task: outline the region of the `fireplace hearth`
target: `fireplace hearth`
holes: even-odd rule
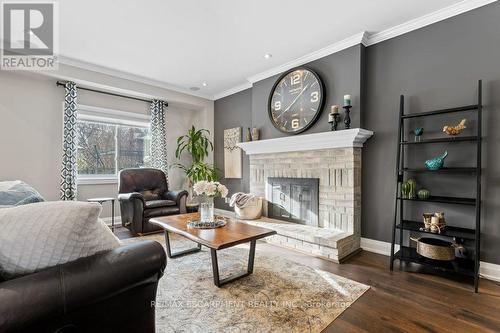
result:
[[[319,178],[296,178],[274,177],[267,178],[267,189],[266,198],[268,202],[268,217],[296,223],[318,227]]]

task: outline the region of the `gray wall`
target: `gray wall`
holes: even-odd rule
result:
[[[230,193],[249,190],[249,160],[243,153],[243,179],[224,179],[223,174],[224,168],[223,135],[224,129],[243,126],[243,141],[246,136],[246,127],[259,127],[261,139],[266,139],[287,136],[279,131],[271,124],[268,114],[268,99],[270,91],[279,74],[255,83],[252,88],[248,89],[218,100],[214,103],[215,131],[215,149],[214,153],[216,167],[221,171],[222,177],[221,181],[228,186]],[[362,119],[361,98],[362,89],[361,78],[363,74],[361,65],[364,61],[365,47],[360,44],[342,51],[314,61],[305,65],[317,72],[324,81],[326,93],[325,106],[321,116],[315,124],[303,134],[322,132],[329,130],[328,115],[331,105],[337,104],[342,105],[344,94],[351,94],[353,107],[351,111],[352,127],[360,127]],[[219,208],[230,208],[220,200],[216,203]]]
[[[31,184],[48,200],[59,200],[60,171],[62,150],[62,128],[64,89],[55,85],[56,78],[35,74],[0,70],[0,181],[19,179]],[[168,137],[167,147],[169,163],[175,160],[174,156],[177,136],[184,134],[191,125],[211,129],[211,125],[207,126],[205,110],[213,108],[213,102],[193,97],[185,97],[182,103],[176,102],[180,99],[177,93],[170,94],[167,90],[154,88],[143,84],[134,84],[134,90],[143,89],[168,99],[170,105],[167,111],[166,122]],[[149,114],[149,105],[143,102],[87,92],[79,91],[79,104],[145,114]],[[117,196],[117,184],[105,184],[78,185],[78,200],[85,200],[90,197]],[[184,174],[177,170],[169,170],[169,180],[171,188],[179,189],[183,187]],[[82,78],[86,75],[100,82],[106,82],[105,78],[96,73],[85,72],[76,74]],[[113,86],[123,85],[129,87],[131,83],[121,79],[117,79],[112,82]],[[103,208],[102,217],[108,217],[112,214],[108,202]],[[115,203],[115,212],[119,215],[119,204]],[[207,107],[203,109],[194,103],[201,104],[205,103]],[[188,105],[191,100],[194,105]]]
[[[500,160],[497,150],[499,145],[500,107],[500,3],[495,3],[367,48],[366,62],[367,88],[365,127],[375,131],[375,136],[367,142],[363,157],[363,207],[362,236],[389,242],[393,216],[395,177],[395,159],[397,136],[398,97],[401,93],[407,96],[407,112],[417,112],[426,110],[475,104],[477,79],[483,79],[484,103],[483,192],[482,247],[481,260],[500,264],[500,190],[499,186]],[[446,163],[460,163],[464,165],[474,165],[475,157],[472,145],[461,143],[436,145],[424,151],[413,151],[409,156],[409,162],[419,166],[427,158],[448,149],[451,153]],[[416,180],[436,194],[457,194],[468,196],[475,194],[470,177],[456,178],[440,178],[430,183],[421,177]],[[471,226],[473,222],[472,209],[441,205],[440,207],[424,206],[430,211],[443,210],[449,223]],[[422,124],[428,136],[437,135],[443,124],[459,122],[461,115],[433,118],[433,123],[410,124],[411,128]],[[409,214],[418,216],[425,207],[416,207]],[[473,120],[468,124],[473,130],[476,124]]]
[[[354,105],[361,105],[363,111],[353,107],[353,127],[360,126],[374,131],[375,135],[367,143],[363,153],[363,202],[362,237],[390,242],[393,214],[395,190],[395,168],[399,98],[400,93],[406,95],[406,112],[413,112],[472,104],[477,100],[477,79],[483,79],[484,105],[483,191],[482,246],[481,260],[500,264],[500,159],[494,148],[499,146],[500,106],[500,3],[495,3],[367,48],[352,48],[315,61],[308,65],[319,72],[325,80],[329,94],[334,100],[327,100],[326,107],[341,102],[342,95],[349,92],[354,96]],[[269,92],[276,77],[257,82],[251,90],[251,102],[248,101],[248,90],[215,102],[216,132],[232,126],[226,126],[226,119],[239,119],[246,116],[249,106],[240,105],[232,111],[238,115],[228,115],[229,109],[224,106],[234,98],[241,103],[245,101],[251,105],[252,115],[252,125],[261,128],[264,139],[282,136],[270,123],[267,116],[267,100]],[[446,150],[450,152],[447,164],[474,165],[475,158],[474,151],[469,144],[449,144],[409,150],[407,162],[420,167],[423,161]],[[428,187],[433,194],[474,196],[473,179],[444,177],[436,178],[416,177],[420,187]],[[449,205],[432,206],[408,207],[408,217],[419,219],[423,211],[444,211],[450,224],[472,226],[473,216],[471,209]],[[437,117],[430,122],[408,122],[408,129],[424,125],[426,137],[439,136],[443,124],[459,122],[461,115]],[[318,123],[304,134],[329,130],[325,111]],[[216,164],[223,169],[223,159],[220,151],[216,153]],[[467,115],[470,134],[477,124]],[[244,179],[239,188],[248,188]],[[218,118],[219,111],[224,110],[224,116]]]
[[[328,115],[331,105],[342,105],[343,101],[343,97],[346,93],[351,95],[353,108],[351,110],[351,128],[361,127],[361,115],[362,111],[360,106],[361,96],[361,71],[365,46],[357,45],[342,51],[317,60],[309,63],[305,65],[316,71],[322,79],[325,85],[326,99],[324,109],[321,116],[315,124],[303,134],[317,133],[330,130],[330,125],[328,122]],[[266,139],[286,136],[288,135],[279,131],[271,124],[268,114],[268,98],[273,85],[280,75],[277,75],[255,83],[252,88],[252,125],[260,129],[262,139]]]
[[[220,181],[228,187],[230,194],[242,191],[249,191],[249,158],[243,152],[243,161],[242,165],[243,171],[243,179],[226,179],[224,176],[224,148],[223,138],[225,129],[237,127],[243,127],[242,137],[244,142],[246,137],[247,128],[252,127],[252,89],[248,89],[215,101],[214,107],[217,111],[214,116],[215,120],[214,151],[215,166],[219,169]],[[219,208],[229,209],[229,206],[222,199],[217,199],[216,206]]]

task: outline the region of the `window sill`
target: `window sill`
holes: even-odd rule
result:
[[[77,185],[94,185],[113,184],[117,184],[118,180],[116,176],[111,176],[109,177],[89,177],[77,178]]]

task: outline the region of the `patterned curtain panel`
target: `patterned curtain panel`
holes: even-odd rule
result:
[[[157,100],[153,100],[150,107],[151,115],[151,166],[158,169],[162,170],[165,174],[168,182],[167,157],[167,143],[165,117],[164,106],[164,102]]]
[[[61,173],[60,196],[60,200],[76,200],[77,192],[77,185],[76,181],[77,173],[77,134],[76,130],[77,112],[77,88],[75,82],[68,82],[65,86],[66,91],[64,105],[64,117],[63,140],[63,153]]]

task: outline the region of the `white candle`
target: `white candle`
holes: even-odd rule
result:
[[[332,106],[331,107],[331,113],[334,114],[336,113],[337,115],[339,112],[339,107],[338,105],[334,105]]]
[[[347,106],[351,105],[351,95],[344,95],[344,106]]]

